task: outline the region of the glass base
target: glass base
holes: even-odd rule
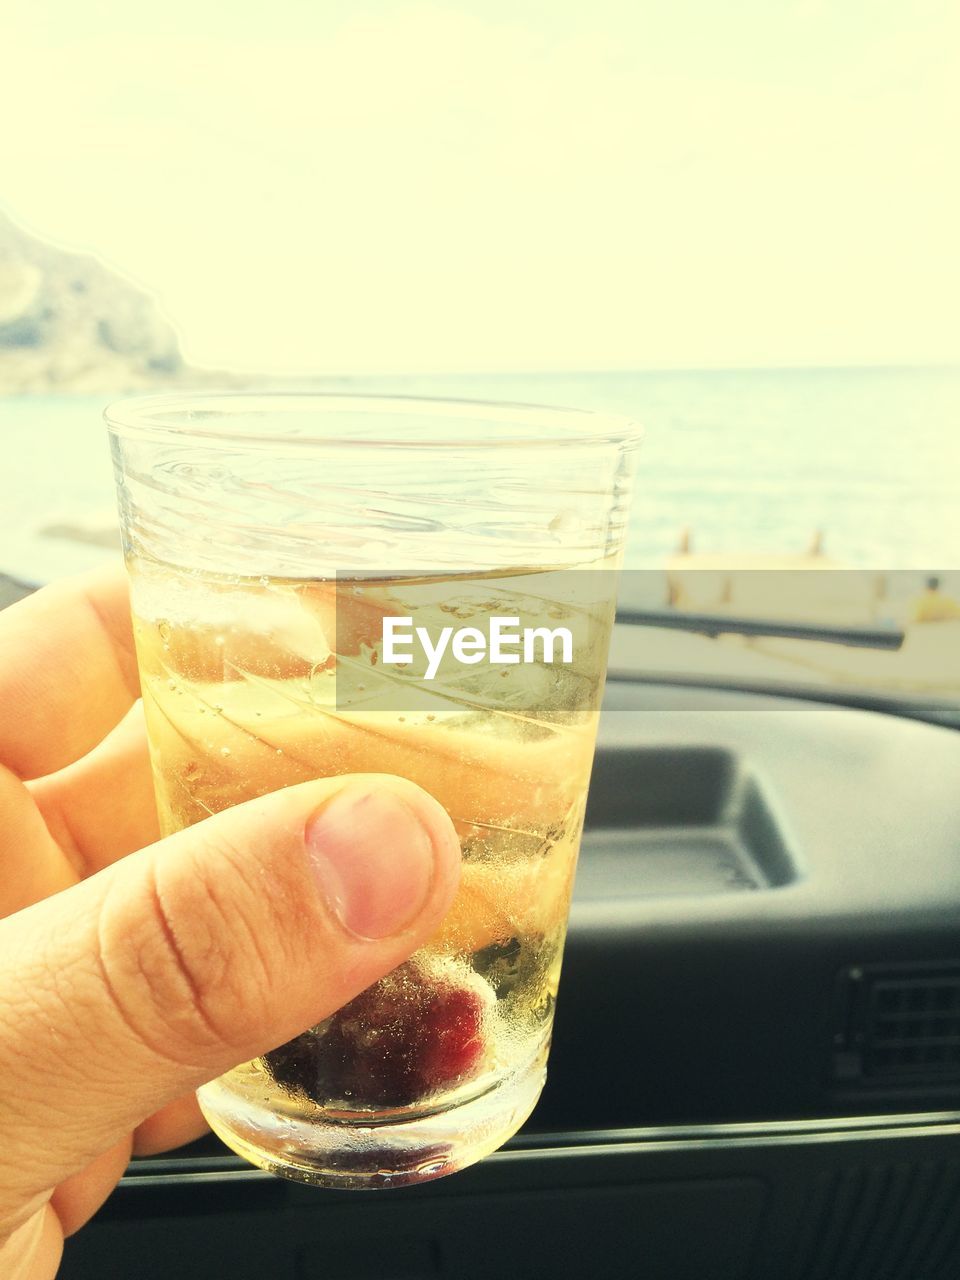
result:
[[[199,1105],[213,1132],[236,1153],[262,1169],[287,1178],[322,1187],[362,1190],[404,1186],[432,1180],[470,1166],[498,1148],[521,1127],[536,1105],[546,1080],[546,1048],[527,1065],[479,1096],[444,1110],[365,1123],[358,1119],[326,1116],[320,1111],[312,1118],[283,1116],[262,1107],[255,1111],[218,1079],[198,1090]]]

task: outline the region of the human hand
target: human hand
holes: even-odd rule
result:
[[[404,960],[434,932],[456,892],[461,851],[444,809],[418,788],[396,777],[366,775],[300,784],[229,810],[159,842],[141,709],[125,579],[111,570],[50,587],[0,613],[0,917],[0,1238],[0,1274],[7,1280],[51,1280],[59,1264],[63,1240],[99,1209],[133,1154],[161,1152],[199,1136],[206,1129],[192,1093],[197,1086],[314,1025]]]

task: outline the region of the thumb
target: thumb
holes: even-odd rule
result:
[[[434,932],[454,896],[459,874],[459,846],[451,822],[439,804],[413,784],[385,775],[360,775],[297,785],[218,814],[115,864],[80,884],[0,922],[0,1126],[4,1138],[0,1185],[0,1212],[60,1182],[111,1146],[166,1102],[290,1038],[335,1010],[405,959]]]

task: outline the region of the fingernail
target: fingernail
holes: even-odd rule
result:
[[[412,807],[389,791],[346,787],[325,804],[307,823],[305,839],[314,874],[333,914],[348,931],[363,939],[374,940],[398,934],[416,918],[429,896],[435,869],[434,847],[427,829]]]

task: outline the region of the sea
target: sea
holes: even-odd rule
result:
[[[628,568],[657,569],[676,549],[685,529],[696,552],[802,554],[819,530],[825,554],[850,568],[948,574],[955,583],[960,572],[960,368],[874,368],[643,372],[590,372],[431,375],[328,379],[326,389],[476,398],[584,408],[628,414],[645,429],[626,555]],[[101,414],[109,395],[41,395],[0,397],[0,573],[34,584],[99,564],[116,552],[48,531],[62,525],[108,529],[115,518],[113,479]]]

